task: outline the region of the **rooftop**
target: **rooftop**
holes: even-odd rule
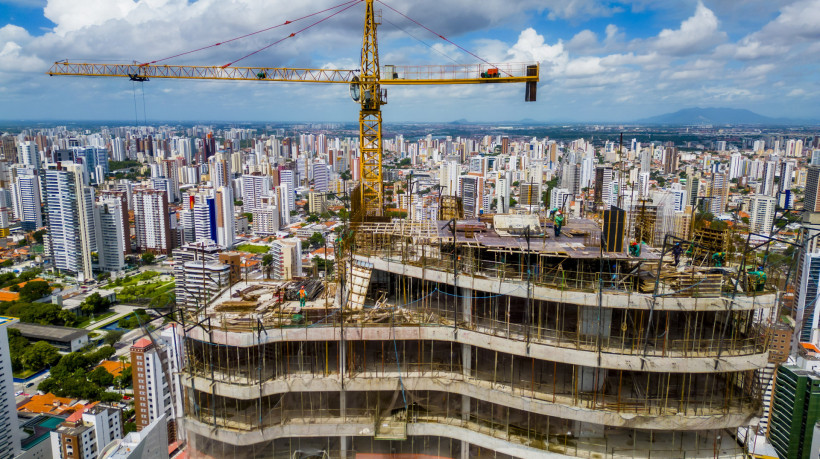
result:
[[[82,405],[77,406],[77,400],[63,397],[58,397],[52,393],[48,393],[43,395],[35,395],[26,403],[18,408],[18,411],[43,414],[45,413],[58,415],[70,413],[77,409],[82,407]]]
[[[18,318],[4,316],[0,316],[0,325],[4,325],[9,324],[16,322],[17,322]]]
[[[19,330],[24,337],[31,338],[64,342],[69,342],[88,335],[89,330],[58,326],[52,326],[32,324],[28,323],[19,322],[10,326]]]

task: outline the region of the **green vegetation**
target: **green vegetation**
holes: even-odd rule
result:
[[[110,171],[135,168],[141,167],[141,163],[137,161],[131,160],[126,160],[124,161],[109,161],[108,163]]]
[[[265,278],[269,278],[273,260],[273,255],[268,253],[263,256],[262,260],[263,272],[265,276]]]
[[[104,339],[104,343],[108,345],[113,345],[117,343],[122,337],[126,333],[122,330],[110,330],[106,335]]]
[[[28,338],[27,340],[18,329],[8,328],[8,337],[11,361],[12,367],[12,371],[20,377],[36,373],[46,367],[54,364],[60,359],[60,355],[56,348],[44,341],[40,341],[30,345]]]
[[[253,214],[249,212],[246,212],[242,214],[247,218],[248,222],[249,223],[253,223]]]
[[[246,244],[242,244],[238,246],[237,245],[236,250],[246,252],[257,254],[264,254],[269,252],[270,248],[271,247],[260,245]]]
[[[234,203],[234,205],[238,207],[243,205],[244,204],[242,200],[235,200]]]
[[[101,322],[117,313],[113,311],[109,311],[102,314],[96,315],[93,316],[93,320],[97,323]],[[71,326],[77,328],[84,328],[88,326],[92,321],[92,317],[90,316],[79,322],[73,325],[68,325],[68,322],[66,322],[66,326]],[[73,315],[70,311],[63,310],[61,313],[67,313]],[[78,319],[74,316],[76,321]]]
[[[114,355],[115,351],[112,346],[104,346],[97,350],[84,353],[76,352],[65,355],[60,358],[58,363],[51,368],[50,377],[39,384],[38,389],[44,392],[51,392],[58,396],[105,401],[117,401],[121,400],[120,394],[105,391],[105,387],[112,385],[115,381],[113,376],[102,368],[94,369],[100,362]]]
[[[321,257],[316,256],[312,259],[319,272],[325,272],[326,269],[328,274],[330,274],[333,272],[334,264],[334,260],[331,259],[327,260]]]
[[[154,271],[146,271],[142,273],[118,279],[110,284],[113,287],[123,287],[117,292],[118,301],[125,303],[139,303],[144,304],[148,303],[152,307],[167,307],[175,298],[173,291],[175,286],[174,281],[165,282],[158,280],[150,281],[161,275]]]
[[[144,309],[136,309],[133,314],[124,317],[119,320],[118,325],[120,328],[129,329],[133,329],[137,328],[151,320],[150,317]]]
[[[325,239],[322,234],[318,232],[314,232],[310,237],[308,241],[311,246],[315,248],[322,247],[325,243]]]
[[[311,223],[319,222],[320,219],[318,215],[314,214],[309,214],[307,218],[306,217],[306,222]]]
[[[148,265],[153,264],[156,258],[155,255],[149,252],[148,252],[141,254],[141,260],[143,264]]]
[[[411,159],[409,158],[403,158],[397,163],[398,167],[405,167],[410,166],[411,162]]]
[[[19,283],[26,282],[36,278],[42,271],[39,269],[34,269],[32,270],[25,271],[17,275],[14,273],[6,273],[0,274],[0,288],[6,288]]]

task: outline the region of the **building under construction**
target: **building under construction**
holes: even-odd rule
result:
[[[750,288],[735,268],[717,269],[694,256],[710,248],[682,240],[684,251],[673,254],[671,241],[633,253],[607,239],[630,239],[629,231],[583,219],[569,220],[557,237],[551,223],[534,215],[498,215],[491,219],[420,222],[361,223],[345,233],[337,251],[337,275],[322,280],[238,282],[199,310],[189,310],[184,335],[185,368],[181,373],[186,416],[184,420],[191,457],[306,458],[468,458],[606,457],[715,458],[746,457],[736,429],[756,424],[761,411],[761,375],[768,362],[768,320],[777,302],[774,288]],[[295,292],[307,283],[307,302],[301,307]]]

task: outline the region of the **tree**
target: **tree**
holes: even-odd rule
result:
[[[62,322],[64,326],[73,327],[77,322],[77,318],[75,314],[69,310],[61,309],[58,314],[58,319]]]
[[[107,298],[103,298],[99,293],[95,292],[87,297],[83,302],[80,307],[83,312],[87,314],[96,313],[102,312],[106,310],[110,307],[111,303]]]
[[[315,214],[309,214],[306,220],[309,223],[314,223],[319,221],[319,216]]]
[[[243,206],[243,201],[241,200],[235,200],[234,203],[235,206],[238,207]]]
[[[517,200],[513,199],[515,198],[510,198],[509,204],[510,202],[510,208],[512,208],[516,206],[517,204]]]
[[[109,386],[113,384],[114,378],[104,367],[98,367],[93,370],[87,374],[88,380],[96,384],[101,387],[105,387]]]
[[[153,264],[155,260],[155,255],[149,252],[146,252],[141,255],[141,259],[143,264],[148,265]]]
[[[340,174],[340,178],[344,181],[349,180],[351,180],[352,176],[350,170],[345,170]]]
[[[247,218],[248,222],[249,223],[253,223],[253,214],[249,212],[246,212],[242,214]]]
[[[42,244],[44,239],[44,236],[46,232],[46,230],[42,229],[44,230],[39,230],[32,233],[32,237],[37,244]]]
[[[26,369],[35,371],[55,364],[60,360],[60,355],[56,348],[44,341],[39,341],[28,347],[22,356],[21,362]]]
[[[61,309],[58,305],[50,303],[26,303],[21,301],[17,303],[17,306],[21,306],[19,314],[20,320],[27,323],[34,323],[44,325],[51,325],[59,322],[59,318],[58,315]]]
[[[270,277],[269,276],[273,261],[273,256],[270,254],[265,254],[262,258],[262,264],[266,279]]]
[[[104,339],[105,344],[109,345],[113,345],[120,341],[120,340],[125,333],[123,330],[113,330],[108,332]]]
[[[325,241],[325,239],[322,234],[318,232],[315,232],[310,236],[309,241],[310,245],[317,248],[324,245]]]
[[[106,403],[114,403],[122,401],[122,395],[118,393],[114,392],[104,391],[100,396],[100,401]]]

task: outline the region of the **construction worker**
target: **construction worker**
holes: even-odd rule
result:
[[[725,262],[725,252],[717,252],[712,255],[712,259],[715,267],[722,267]]]
[[[301,286],[299,292],[299,297],[300,307],[305,307],[306,303],[306,293],[304,287],[305,286]]]
[[[761,264],[756,271],[749,272],[749,278],[751,286],[753,291],[760,292],[764,290],[765,285],[767,278],[767,274],[763,271],[763,267]]]
[[[680,261],[680,257],[683,251],[680,242],[679,242],[677,243],[676,243],[672,250],[672,251],[674,258],[674,266],[678,266]]]
[[[563,226],[564,221],[564,217],[561,211],[557,210],[555,214],[553,219],[554,223],[555,236],[557,237],[560,236],[562,226]]]
[[[632,239],[629,246],[629,254],[636,257],[640,256],[640,244],[634,239]]]

